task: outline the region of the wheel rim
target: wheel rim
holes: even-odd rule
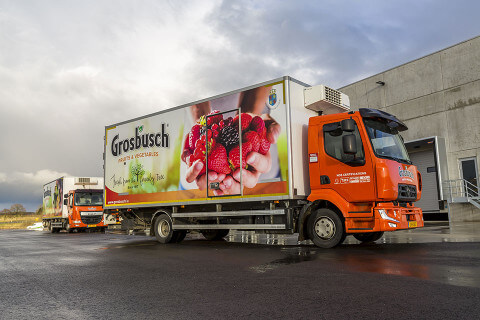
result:
[[[170,227],[169,223],[165,220],[163,220],[159,223],[158,228],[158,232],[161,237],[167,237],[170,232]]]
[[[320,217],[320,218],[316,220],[314,228],[316,234],[319,238],[327,240],[332,238],[335,234],[335,230],[336,230],[333,220],[328,217]]]

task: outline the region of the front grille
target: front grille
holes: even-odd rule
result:
[[[417,191],[416,186],[412,185],[400,184],[398,186],[398,199],[396,200],[403,201],[412,201],[416,200],[417,196]]]
[[[101,216],[81,216],[81,219],[82,223],[87,224],[97,224],[101,222],[103,217],[103,215],[99,215]]]

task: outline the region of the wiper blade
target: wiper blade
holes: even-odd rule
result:
[[[412,164],[412,162],[410,160],[404,159],[399,158],[391,156],[384,155],[382,156],[393,160],[399,162],[410,164]]]

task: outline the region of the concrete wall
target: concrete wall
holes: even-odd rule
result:
[[[460,179],[459,158],[476,157],[479,165],[480,155],[480,36],[472,39],[381,73],[338,89],[350,97],[351,106],[354,110],[364,107],[377,108],[395,115],[409,127],[409,131],[401,133],[406,141],[435,136],[445,137],[446,143],[449,179]],[[466,205],[450,205],[450,220],[455,221],[463,221],[480,220],[480,210],[467,203]],[[376,84],[377,81],[384,81],[385,85]]]

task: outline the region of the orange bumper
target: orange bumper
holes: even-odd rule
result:
[[[374,216],[376,221],[378,221],[378,231],[391,231],[423,227],[424,223],[422,211],[420,208],[412,206],[402,207],[389,204],[382,203],[377,206],[374,211]]]
[[[392,203],[379,203],[376,207],[372,208],[373,212],[373,218],[347,218],[345,221],[347,233],[363,233],[368,232],[391,231],[423,227],[424,225],[422,210],[418,207],[410,206],[404,207],[396,206]]]

